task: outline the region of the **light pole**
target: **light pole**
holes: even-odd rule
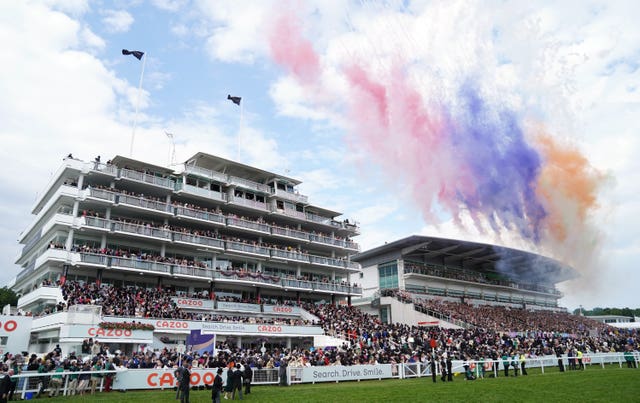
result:
[[[171,142],[171,147],[169,153],[169,161],[168,163],[169,167],[173,166],[173,165],[175,161],[175,142],[173,133],[167,132],[165,131],[166,136],[168,137]]]

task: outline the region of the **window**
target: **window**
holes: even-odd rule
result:
[[[379,285],[380,289],[389,289],[398,288],[397,262],[392,262],[378,266],[379,276]]]

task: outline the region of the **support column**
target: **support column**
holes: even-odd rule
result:
[[[101,248],[104,249],[106,248],[107,243],[106,234],[102,234],[101,239]]]
[[[73,245],[74,231],[74,230],[75,229],[71,228],[68,233],[67,239],[65,245],[65,249],[68,251],[70,251]]]
[[[163,284],[163,280],[162,276],[158,276],[157,281],[157,289],[160,290],[162,289]]]
[[[300,304],[300,292],[298,291],[297,290],[296,295],[297,303]]]
[[[102,282],[102,279],[103,269],[98,269],[96,275],[96,281],[95,283],[98,287],[99,288]]]
[[[256,291],[257,303],[260,304],[261,304],[261,289],[260,287],[256,287]]]
[[[334,306],[336,305],[335,300],[335,294],[332,294],[331,297],[331,305],[335,305]]]
[[[241,348],[242,338],[241,336],[237,336],[237,341],[236,345],[240,350]]]
[[[347,302],[349,307],[351,307],[352,303],[351,302],[351,297],[352,299],[351,295],[348,295],[347,298]]]
[[[291,344],[292,346],[291,337],[287,337],[286,340],[286,346],[288,350],[291,350]]]
[[[215,282],[213,281],[211,281],[209,285],[209,297],[212,301],[213,300],[215,299]]]
[[[84,181],[84,174],[81,173],[78,178],[77,186],[79,193],[82,190]]]
[[[334,269],[331,273],[331,280],[334,281],[335,281],[336,277],[336,273]]]
[[[69,264],[64,264],[63,266],[63,270],[62,275],[60,279],[60,285],[62,286],[65,284],[68,274],[70,266]]]

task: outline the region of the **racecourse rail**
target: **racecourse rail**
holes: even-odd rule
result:
[[[69,395],[80,390],[72,390],[74,383],[70,383],[69,375],[90,374],[98,374],[102,376],[96,390],[104,391],[104,376],[110,374],[115,375],[112,390],[172,389],[177,384],[171,367],[167,369],[122,369],[107,371],[83,371],[55,373],[38,373],[34,371],[26,371],[12,377],[17,379],[16,393],[23,399],[38,392],[42,383],[48,386],[51,376],[63,376],[62,395]],[[371,380],[419,378],[432,376],[430,363],[411,363],[341,366],[286,367],[286,384]],[[605,364],[618,364],[621,368],[629,365],[636,369],[640,360],[640,352],[635,351],[631,354],[617,353],[585,354],[582,359],[585,370],[606,369]],[[452,373],[465,373],[465,363],[470,366],[477,378],[484,366],[488,375],[495,370],[503,370],[502,359],[496,360],[469,361],[452,360]],[[281,368],[253,369],[252,385],[280,384]],[[217,368],[193,368],[191,376],[191,387],[203,388],[212,384]],[[526,359],[526,369],[539,368],[544,375],[546,369],[558,366],[558,358],[553,355]],[[565,368],[569,367],[569,357],[562,357]],[[436,374],[441,376],[440,365],[436,362]],[[222,378],[226,379],[226,368]]]

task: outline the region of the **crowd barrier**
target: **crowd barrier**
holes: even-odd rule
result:
[[[70,381],[70,375],[95,374],[100,375],[95,390],[101,392],[105,389],[105,377],[109,375],[114,377],[112,390],[172,389],[177,385],[173,369],[124,369],[111,371],[92,371],[49,373],[41,373],[26,371],[13,377],[18,380],[15,394],[24,399],[35,394],[44,387],[46,394],[51,390],[51,377],[61,376],[60,394],[68,395],[80,393],[75,383]],[[286,367],[286,384],[372,380],[391,379],[406,379],[432,376],[430,363],[410,363],[343,366]],[[587,354],[582,357],[583,369],[587,370],[596,367],[605,368],[605,364],[617,364],[621,367],[626,366],[637,368],[640,361],[640,352],[634,352],[626,355],[622,353]],[[457,374],[466,372],[465,364],[467,364],[476,377],[480,376],[484,367],[486,377],[496,373],[502,377],[503,361],[499,360],[465,361],[452,360],[452,373]],[[280,368],[253,369],[252,385],[280,384],[281,379]],[[203,388],[213,383],[217,369],[213,368],[191,370],[191,386],[195,388]],[[525,359],[526,369],[539,368],[543,374],[549,367],[558,367],[558,359],[555,355]],[[563,355],[562,359],[564,367],[569,369],[569,358]],[[441,366],[436,362],[436,375],[441,376]],[[226,380],[226,367],[221,377]],[[515,362],[520,370],[520,360]],[[511,366],[508,372],[513,373]]]

